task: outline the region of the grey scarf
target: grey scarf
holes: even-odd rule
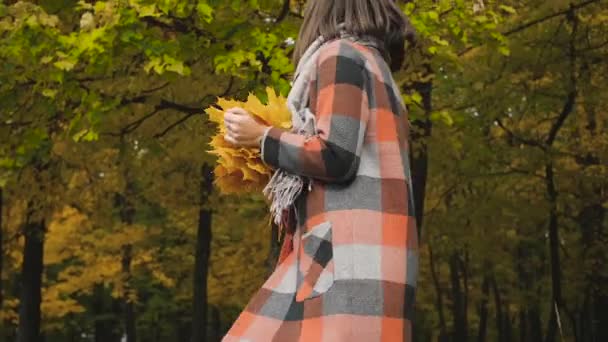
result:
[[[297,66],[292,83],[292,87],[287,98],[287,105],[292,115],[292,133],[302,134],[309,137],[317,134],[315,114],[306,106],[309,96],[309,87],[310,81],[316,71],[316,63],[320,49],[327,41],[323,36],[319,36],[307,49],[302,56]],[[270,211],[275,223],[280,226],[283,211],[289,207],[303,191],[312,190],[312,178],[295,174],[279,168],[274,173],[262,192],[271,200]],[[370,36],[357,36],[346,32],[344,24],[340,23],[338,27],[340,31],[340,38],[344,38],[379,49],[382,43]],[[307,183],[308,187],[303,186]]]

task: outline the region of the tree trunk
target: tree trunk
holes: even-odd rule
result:
[[[550,251],[551,273],[552,294],[551,301],[549,306],[550,310],[550,317],[548,331],[545,342],[555,342],[557,331],[557,310],[562,307],[561,274],[561,265],[559,251],[559,242],[557,210],[557,194],[555,188],[553,174],[553,166],[550,161],[546,166],[546,179],[547,193],[549,197],[550,210],[549,217],[549,241]]]
[[[468,268],[469,262],[469,254],[467,249],[465,249],[464,254],[464,260],[459,259],[460,261],[461,271],[463,275],[463,304],[462,309],[464,328],[465,335],[468,339],[468,310],[469,288],[468,284],[469,276]]]
[[[542,226],[535,230],[539,235],[529,236],[527,232],[522,232],[522,238],[518,244],[517,249],[517,271],[519,287],[519,291],[524,294],[523,301],[519,314],[519,322],[520,342],[533,342],[542,341],[542,323],[540,317],[540,312],[541,286],[538,285],[539,279],[543,276],[546,265],[540,264],[533,267],[531,264],[531,258],[535,257],[541,260],[546,260],[546,254],[545,243],[542,237]]]
[[[433,84],[431,80],[428,82],[416,82],[413,87],[422,97],[422,102],[425,114],[424,120],[414,120],[411,125],[419,130],[411,133],[411,141],[420,141],[416,151],[410,148],[412,180],[415,214],[418,232],[418,236],[421,236],[421,232],[423,223],[424,203],[428,170],[428,145],[424,142],[426,138],[430,137],[432,132],[432,122],[430,118],[432,111],[432,94]],[[426,62],[423,67],[428,75],[433,74],[432,66]]]
[[[127,342],[137,342],[135,311],[134,304],[130,297],[133,290],[131,286],[132,278],[131,270],[132,254],[132,244],[127,244],[123,246],[122,264],[122,268],[124,280],[124,289],[123,300],[126,338]]]
[[[603,223],[608,212],[602,205],[601,200],[601,186],[593,189],[599,201],[585,206],[578,215],[578,221],[582,230],[583,260],[593,260],[592,265],[586,280],[588,289],[579,315],[580,319],[580,330],[579,335],[581,341],[601,341],[608,340],[608,310],[604,309],[608,306],[608,298],[600,288],[602,284],[606,284],[608,280],[601,269],[605,266],[608,259],[604,253],[599,255],[597,253],[590,255],[587,251],[597,250],[598,246],[605,237],[604,228]]]
[[[212,324],[211,326],[212,328],[210,340],[212,342],[218,342],[222,339],[221,324],[221,320],[220,311],[218,307],[216,306],[212,306],[211,309],[211,316]]]
[[[494,275],[491,278],[491,283],[492,289],[494,293],[494,298],[496,314],[496,321],[498,337],[498,342],[509,342],[505,340],[505,336],[503,314],[503,306],[502,301],[498,287]]]
[[[488,300],[489,294],[489,283],[488,276],[484,274],[482,282],[482,297],[479,310],[480,321],[477,339],[478,342],[485,342],[487,333]]]
[[[0,308],[4,307],[3,306],[3,297],[4,297],[2,277],[3,273],[2,271],[3,269],[3,258],[4,254],[3,243],[3,216],[4,212],[3,203],[4,198],[3,197],[3,189],[4,188],[0,187]]]
[[[604,290],[597,287],[594,290],[594,298],[592,314],[592,323],[594,327],[594,334],[591,340],[595,342],[596,341],[608,341],[608,297],[605,293],[605,288]]]
[[[24,234],[25,240],[23,258],[21,280],[22,278],[19,311],[18,342],[40,342],[42,338],[40,334],[41,312],[41,294],[43,267],[43,252],[45,233],[45,224],[43,220],[31,222],[28,213],[28,217],[24,229]]]
[[[110,296],[109,292],[105,290],[103,284],[96,284],[94,288],[92,309],[95,316],[94,331],[94,342],[116,342],[120,341],[119,328],[119,322],[113,317],[119,317],[120,311],[116,312],[112,306],[114,299]]]
[[[607,253],[589,255],[588,251],[592,251],[606,241],[606,235],[604,231],[605,218],[608,211],[602,204],[605,183],[586,184],[582,178],[577,189],[585,189],[587,185],[591,185],[590,196],[585,193],[581,194],[591,203],[586,204],[579,213],[577,219],[582,231],[581,238],[583,257],[582,264],[588,264],[588,260],[593,260],[593,265],[587,272],[585,293],[582,305],[577,316],[579,320],[577,338],[581,342],[608,341],[608,335],[608,297],[598,288],[607,283],[608,279],[601,270],[608,262]],[[581,105],[585,112],[587,124],[584,126],[588,134],[594,139],[601,139],[603,131],[598,124],[597,111],[595,105],[584,101]],[[598,153],[589,151],[575,159],[578,165],[583,169],[601,164],[601,159]],[[580,77],[587,77],[585,81],[590,81],[591,70],[581,73]],[[588,92],[585,87],[582,92]]]
[[[422,63],[423,77],[428,77],[429,81],[408,83],[401,86],[402,91],[408,93],[413,89],[417,91],[422,97],[422,103],[425,115],[423,120],[411,120],[411,126],[416,128],[416,130],[410,130],[409,124],[405,122],[405,128],[408,135],[410,146],[408,153],[412,180],[413,202],[418,236],[420,237],[422,229],[426,186],[428,173],[428,146],[425,139],[431,136],[432,124],[431,118],[432,110],[432,96],[433,84],[431,76],[434,72],[431,62],[432,56],[428,55],[424,57],[425,61]],[[416,315],[412,320],[412,335],[415,340],[418,335],[417,330],[419,325],[416,322]],[[415,150],[412,147],[414,141],[420,141]],[[442,333],[439,339],[448,337]]]
[[[122,299],[126,340],[128,342],[137,342],[135,310],[134,303],[130,297],[133,292],[132,283],[132,279],[131,264],[133,256],[133,246],[130,244],[126,244],[122,246],[122,272],[124,292]],[[121,222],[127,225],[132,225],[134,221],[135,209],[129,198],[133,191],[133,184],[128,179],[130,177],[126,176],[127,181],[126,192],[125,194],[117,194],[117,204],[120,209]]]
[[[535,301],[531,308],[528,312],[528,320],[530,323],[530,332],[529,337],[530,335],[529,342],[538,341],[542,341],[543,336],[542,329],[542,325],[540,313],[539,303]]]
[[[194,282],[193,286],[194,292],[193,301],[193,315],[191,339],[192,342],[200,342],[207,341],[207,313],[208,309],[207,294],[207,281],[209,266],[210,249],[212,236],[211,223],[212,225],[212,212],[207,206],[211,194],[213,189],[213,168],[207,164],[204,164],[201,169],[201,175],[200,198],[201,204],[199,212],[199,219],[195,257]]]
[[[505,337],[504,342],[508,342],[512,341],[513,333],[511,316],[508,307],[509,309],[509,304],[508,300],[505,300],[505,305],[504,303],[505,311],[503,316],[504,322],[504,327]]]
[[[451,257],[449,266],[452,292],[452,309],[454,324],[453,341],[467,341],[467,334],[464,319],[465,319],[463,309],[464,309],[463,296],[460,280],[458,253],[454,252]]]
[[[432,248],[429,243],[429,259],[431,274],[433,282],[434,287],[436,291],[437,300],[436,303],[437,312],[439,317],[439,333],[438,342],[443,342],[448,341],[448,337],[443,306],[443,295],[439,281],[439,276],[436,270],[434,258]]]
[[[561,284],[561,267],[559,251],[559,241],[557,203],[558,194],[555,184],[554,175],[553,162],[550,158],[545,165],[545,176],[546,192],[549,204],[549,227],[548,225],[551,269],[551,275],[552,293],[551,302],[549,306],[550,312],[550,317],[545,342],[553,342],[556,340],[557,328],[557,313],[563,308],[563,304]],[[564,104],[559,116],[552,124],[549,133],[545,142],[546,146],[551,147],[568,116],[573,112],[577,97],[576,76],[577,71],[576,60],[576,47],[578,23],[574,8],[571,6],[567,18],[572,26],[569,45],[569,52],[568,56],[570,60],[570,83],[566,86],[570,89],[568,93]]]
[[[526,245],[526,241],[521,241],[517,247],[517,264],[518,286],[521,293],[525,293],[530,290],[531,282],[531,272],[524,266],[528,260],[529,256],[528,250],[531,250],[530,246]],[[519,326],[519,338],[520,342],[526,342],[530,339],[527,322],[528,316],[527,317],[528,308],[532,305],[528,300],[524,300],[518,312]]]
[[[520,308],[520,309],[518,313],[519,325],[519,338],[520,342],[526,342],[527,332],[527,324],[526,319],[527,319],[525,307]]]
[[[191,336],[191,325],[187,322],[181,319],[177,319],[176,321],[176,325],[177,337],[176,341],[186,341],[190,340]],[[184,312],[184,317],[187,313]]]

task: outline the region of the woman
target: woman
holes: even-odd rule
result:
[[[409,117],[391,73],[400,67],[403,59],[405,40],[409,33],[407,20],[393,0],[312,0],[308,3],[294,53],[294,63],[300,68],[303,56],[309,57],[315,49],[314,71],[308,83],[309,96],[305,102],[315,124],[314,134],[307,136],[257,122],[241,108],[233,108],[225,113],[226,139],[236,145],[260,147],[262,160],[275,169],[308,178],[308,182],[293,204],[295,219],[287,247],[274,272],[255,295],[222,341],[308,341],[346,342],[363,341],[411,341],[411,327],[418,262],[418,246],[408,155]]]

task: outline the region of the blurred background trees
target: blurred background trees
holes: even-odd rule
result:
[[[218,341],[274,266],[278,236],[270,223],[263,195],[223,196],[212,186],[214,157],[205,152],[215,128],[203,112],[221,96],[244,100],[250,92],[264,99],[267,85],[287,96],[291,71],[290,57],[302,17],[303,1],[263,0],[235,1],[204,0],[0,1],[0,271],[0,341]],[[401,85],[413,125],[411,146],[417,215],[421,231],[421,255],[415,331],[416,341],[608,341],[608,254],[608,121],[607,102],[608,5],[600,0],[544,1],[421,0],[399,2],[417,30],[417,41],[409,43],[405,66],[393,75]]]

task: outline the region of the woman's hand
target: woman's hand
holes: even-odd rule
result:
[[[224,121],[227,131],[224,137],[225,140],[237,146],[250,147],[259,147],[259,141],[268,126],[257,120],[246,111],[239,107],[234,107],[227,110],[224,115]]]

